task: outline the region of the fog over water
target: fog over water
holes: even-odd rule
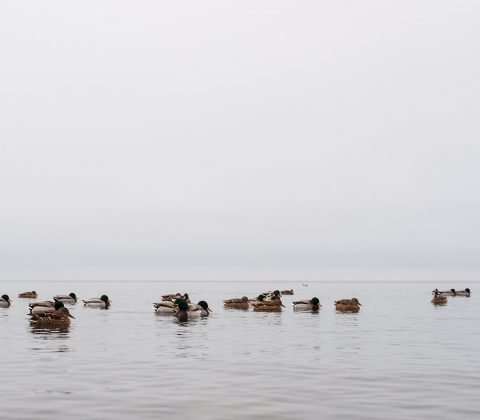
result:
[[[479,278],[480,201],[478,191],[480,61],[478,53],[480,5],[477,1],[219,1],[198,2],[110,1],[3,2],[0,6],[0,252],[0,279],[7,280],[135,280],[139,279],[200,280],[326,280],[473,280]]]

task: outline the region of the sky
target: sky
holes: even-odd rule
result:
[[[480,1],[417,0],[313,1],[258,0],[152,1],[30,1],[0,2],[0,280],[437,280],[480,280],[480,199],[478,195],[480,143]]]

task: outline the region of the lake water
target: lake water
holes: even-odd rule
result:
[[[310,282],[304,287],[301,282],[237,282],[139,282],[117,282],[40,282],[36,283],[2,282],[0,292],[9,294],[13,301],[11,308],[0,309],[1,345],[0,419],[47,419],[64,417],[70,419],[153,419],[164,418],[235,419],[264,418],[287,419],[306,417],[326,419],[480,419],[480,311],[476,283],[444,283]],[[97,297],[105,293],[113,300],[111,310],[86,309],[80,303],[70,307],[75,318],[67,331],[47,331],[30,327],[26,318],[28,300],[16,298],[17,293],[34,289],[39,293],[39,299],[50,299],[53,295],[74,292],[81,298]],[[214,311],[210,317],[179,323],[174,317],[154,315],[151,303],[159,300],[160,294],[187,291],[193,301],[206,300]],[[245,296],[254,297],[265,290],[294,288],[295,295],[282,297],[286,309],[281,313],[258,313],[223,309],[222,299]],[[471,287],[472,297],[450,297],[446,306],[431,305],[431,290],[436,287],[443,289]],[[323,307],[318,314],[293,312],[290,301],[318,296]],[[357,297],[364,306],[357,314],[335,313],[334,299]]]

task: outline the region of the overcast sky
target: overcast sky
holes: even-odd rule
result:
[[[201,279],[350,280],[480,279],[480,23],[480,1],[338,1],[227,1],[2,1],[0,16],[0,280],[31,279]]]

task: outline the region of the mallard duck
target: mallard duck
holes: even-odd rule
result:
[[[440,292],[436,292],[433,297],[431,301],[432,304],[437,305],[443,305],[447,303],[447,297],[445,296]]]
[[[224,300],[224,305],[226,308],[237,309],[248,310],[249,308],[249,301],[248,297],[245,296],[241,298],[236,298]]]
[[[189,317],[203,317],[208,316],[211,311],[206,301],[199,301],[198,304],[188,304],[188,310],[187,310]]]
[[[60,301],[64,303],[66,303],[73,304],[77,302],[77,298],[76,294],[72,292],[73,293],[71,293],[67,295],[58,295],[53,297],[54,300],[56,301]]]
[[[70,313],[68,309],[64,307],[64,303],[60,301],[56,301],[54,305],[54,310],[49,312],[35,314],[31,314],[29,321],[32,325],[46,327],[50,327],[67,326],[71,323],[69,318],[75,318]]]
[[[37,295],[36,291],[30,291],[32,292],[27,292],[19,293],[18,297],[21,298],[26,298],[33,299],[37,298],[38,295]]]
[[[41,314],[47,312],[51,312],[55,310],[55,302],[53,301],[36,301],[38,302],[33,302],[28,305],[29,306],[30,314]]]
[[[184,301],[182,299],[177,298],[174,302],[170,301],[164,301],[157,303],[153,303],[153,307],[156,313],[159,314],[168,314],[173,315],[175,314],[177,310],[177,306],[180,301]]]
[[[107,295],[103,295],[99,298],[91,298],[88,300],[83,300],[84,306],[86,307],[103,309],[107,309],[110,307],[111,303]]]
[[[181,299],[182,297],[183,296],[179,293],[175,293],[177,294],[172,294],[162,295],[162,301],[174,301],[176,299]]]
[[[184,293],[183,297],[182,295],[181,298],[181,299],[185,301],[186,303],[190,304],[191,302],[189,298],[189,297],[188,293]]]
[[[294,310],[303,311],[318,311],[322,306],[319,301],[320,300],[316,297],[311,298],[313,299],[307,300],[302,300],[293,302],[293,306]]]
[[[357,298],[353,298],[351,299],[343,299],[335,302],[335,306],[337,311],[344,312],[352,312],[356,313],[360,310],[360,306],[362,306],[359,302]]]
[[[294,295],[293,289],[289,289],[291,290],[285,290],[281,291],[281,295]]]
[[[0,308],[6,308],[10,307],[11,303],[10,299],[8,295],[5,294],[0,297]]]

